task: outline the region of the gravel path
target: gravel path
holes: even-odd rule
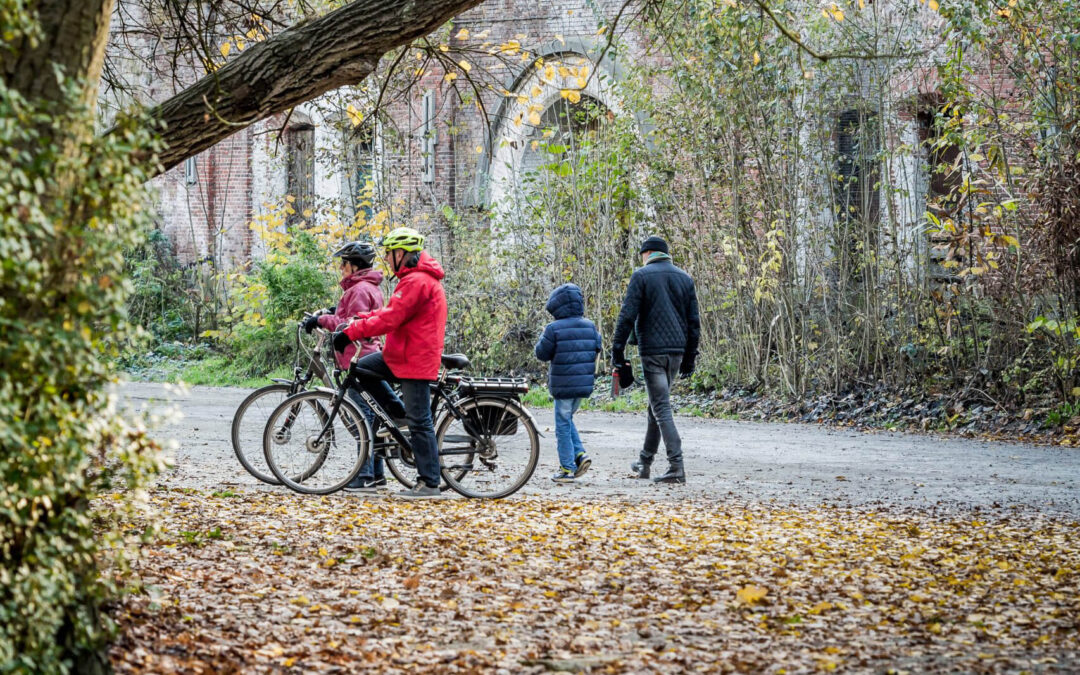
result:
[[[628,466],[636,457],[644,434],[645,414],[579,413],[575,418],[594,463],[591,471],[576,485],[556,485],[548,479],[557,466],[551,409],[532,410],[543,435],[541,461],[535,475],[521,493],[563,498],[607,496],[623,499],[681,499],[704,496],[805,505],[835,504],[875,508],[904,508],[946,510],[988,508],[1071,517],[1080,517],[1080,450],[890,432],[868,433],[805,425],[708,420],[679,416],[677,423],[682,436],[688,479],[686,486],[660,486],[630,478]],[[285,490],[260,484],[246,473],[233,456],[229,435],[232,415],[249,390],[197,386],[184,392],[166,384],[126,383],[120,393],[131,408],[158,413],[177,408],[181,416],[164,424],[158,435],[176,439],[174,468],[163,479],[171,487],[219,488],[232,487]]]

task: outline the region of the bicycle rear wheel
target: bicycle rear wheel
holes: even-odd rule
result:
[[[527,483],[535,470],[539,456],[539,435],[529,415],[519,403],[509,398],[488,397],[467,399],[457,404],[463,415],[459,420],[448,409],[438,424],[437,433],[443,479],[454,490],[466,497],[496,499],[511,495]],[[466,419],[469,423],[472,434],[466,427]]]
[[[359,473],[370,449],[371,431],[367,421],[359,410],[347,399],[343,401],[337,415],[330,419],[335,397],[333,393],[325,391],[307,391],[295,395],[282,402],[272,413],[264,430],[263,445],[266,462],[276,478],[291,489],[304,494],[330,494],[341,489]]]
[[[407,455],[398,447],[396,457],[388,457],[384,458],[384,465],[393,477],[403,486],[407,489],[411,489],[415,483],[416,471],[415,462],[411,460],[411,454]]]
[[[266,462],[263,450],[263,436],[267,420],[280,403],[288,397],[292,387],[286,384],[271,384],[258,389],[245,398],[235,412],[231,427],[231,438],[234,452],[241,465],[253,476],[259,480],[272,485],[279,485],[280,481],[275,478]]]

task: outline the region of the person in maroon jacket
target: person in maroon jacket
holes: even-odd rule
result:
[[[331,256],[341,259],[340,269],[341,275],[340,285],[344,293],[335,307],[321,311],[305,320],[304,328],[309,334],[317,327],[333,332],[344,326],[355,316],[373,311],[383,306],[383,295],[380,286],[384,274],[372,267],[376,254],[375,246],[369,242],[356,241],[345,244]],[[352,491],[371,491],[387,484],[382,459],[376,459],[370,455],[358,474],[344,489]],[[382,340],[375,336],[350,345],[342,352],[335,352],[335,358],[339,367],[347,369],[352,358],[359,348],[361,357],[382,350]],[[375,415],[354,389],[347,393],[371,423]],[[384,385],[390,396],[397,400],[388,385]]]
[[[380,385],[388,380],[400,383],[413,452],[419,476],[413,488],[397,493],[403,498],[427,498],[440,496],[440,464],[430,408],[430,383],[438,378],[444,345],[447,316],[447,304],[441,281],[445,275],[439,263],[423,249],[424,237],[413,228],[397,228],[383,238],[384,260],[399,280],[387,305],[381,309],[360,315],[334,337],[334,348],[341,350],[350,342],[383,335],[387,335],[384,351],[363,356],[354,366],[360,384],[393,416],[398,416]]]

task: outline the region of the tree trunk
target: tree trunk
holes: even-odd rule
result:
[[[288,109],[341,86],[358,83],[370,74],[385,53],[431,32],[455,15],[478,4],[483,0],[357,0],[327,15],[291,28],[272,38],[249,47],[241,55],[153,110],[152,115],[166,124],[162,134],[166,147],[159,155],[161,168],[167,169],[208,148],[255,122]]]
[[[30,4],[36,12],[41,32],[36,45],[25,35],[9,50],[0,51],[0,72],[9,87],[19,92],[28,100],[46,100],[63,104],[65,98],[57,78],[53,74],[53,68],[59,65],[67,76],[83,80],[86,84],[83,103],[93,103],[96,99],[97,87],[103,65],[110,18],[115,0],[41,0]]]
[[[14,311],[21,321],[14,333],[60,334],[64,321],[74,322],[84,320],[58,299],[79,291],[76,281],[82,271],[88,279],[96,268],[93,254],[80,247],[77,253],[68,254],[80,224],[70,222],[72,213],[79,213],[80,205],[69,203],[68,198],[80,192],[72,188],[87,179],[71,168],[74,155],[93,138],[93,116],[89,111],[96,102],[114,0],[40,0],[29,3],[38,32],[13,39],[0,53],[0,76],[8,89],[21,95],[32,109],[46,114],[33,117],[36,134],[31,142],[26,140],[21,157],[3,165],[30,168],[30,178],[40,171],[39,184],[48,186],[43,194],[31,197],[32,203],[43,206],[44,219],[54,225],[46,236],[28,226],[17,239],[7,227],[0,235],[6,250],[28,247],[41,267],[27,274],[56,277],[50,287],[63,290],[56,295],[9,297],[19,303]],[[86,637],[85,632],[99,633],[105,630],[101,609],[92,593],[79,592],[66,599],[54,639],[72,672],[85,675],[102,675],[112,672],[105,644]],[[71,562],[46,551],[54,575],[80,589],[95,587],[100,571],[91,557],[65,567],[61,562]],[[41,538],[43,530],[63,546],[81,534],[64,516],[57,516],[54,523],[24,528]],[[42,429],[63,428],[53,416],[53,410],[43,413],[38,407],[45,395],[31,394],[25,407],[28,420]],[[89,504],[79,487],[51,494],[58,509],[85,514]],[[88,402],[88,393],[61,377],[42,380],[65,391],[64,397]],[[32,556],[19,560],[20,572],[44,566]],[[90,421],[73,415],[63,421],[82,425]],[[65,466],[63,456],[58,456],[50,472]],[[18,496],[26,484],[17,483],[8,487]],[[23,398],[31,388],[11,387]],[[54,661],[37,666],[53,673]],[[0,318],[11,327],[10,313]],[[8,372],[15,364],[2,363]],[[58,257],[65,263],[54,265]],[[24,632],[17,639],[28,639]]]

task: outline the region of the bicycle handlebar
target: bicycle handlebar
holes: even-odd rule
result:
[[[302,330],[303,325],[306,319],[317,316],[324,316],[318,312],[314,313],[305,311],[303,313],[303,319],[298,322],[297,327],[297,334],[299,340],[299,331]],[[317,326],[314,330],[320,333],[330,333],[325,328],[324,330],[321,326]]]

